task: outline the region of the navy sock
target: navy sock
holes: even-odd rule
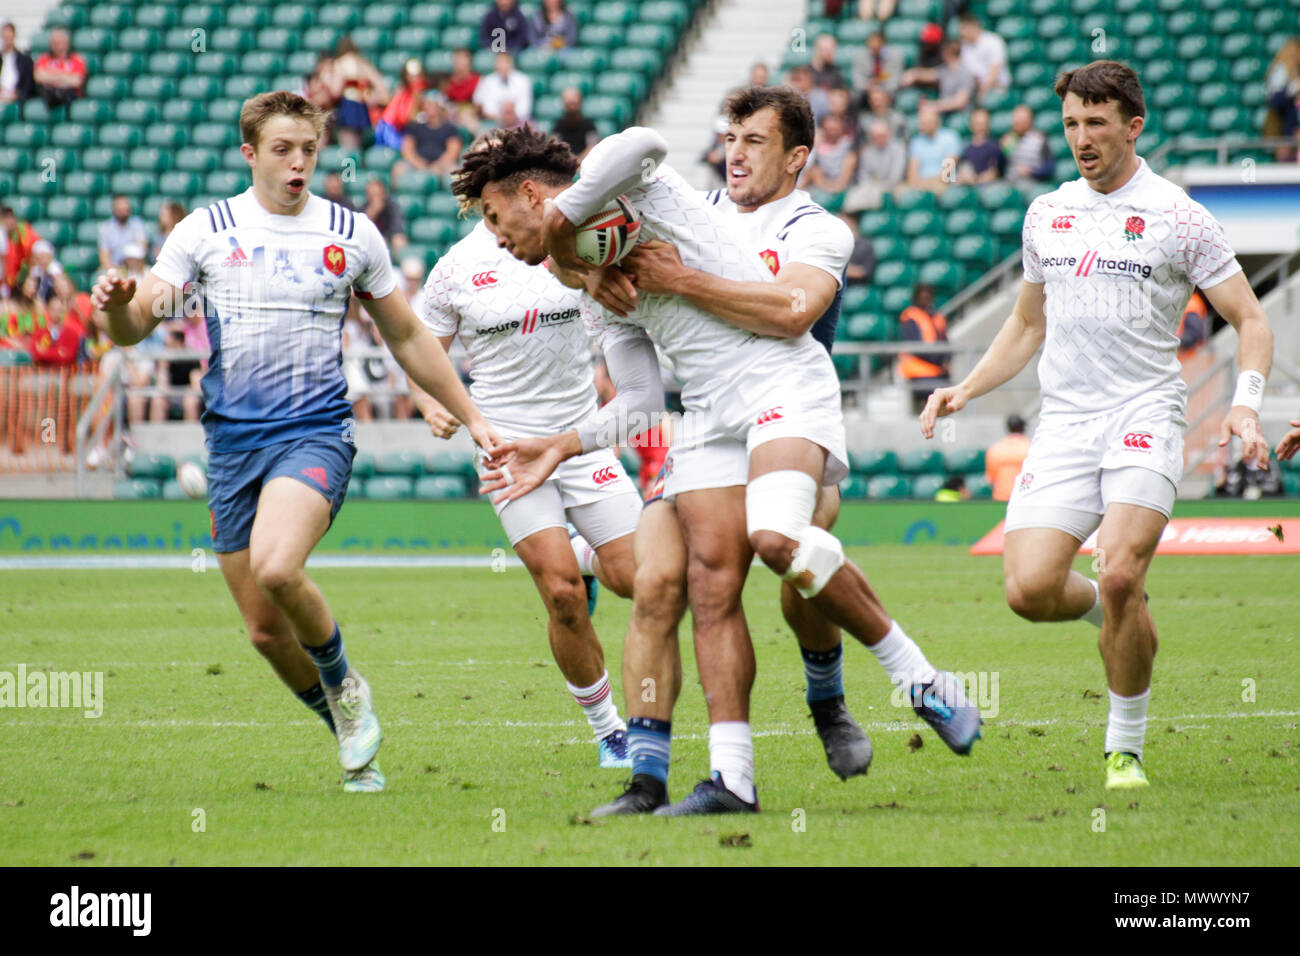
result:
[[[317,667],[324,685],[328,687],[336,687],[341,685],[348,669],[348,664],[344,651],[340,630],[336,624],[330,639],[322,645],[315,647],[304,644],[302,645]]]
[[[832,650],[824,652],[811,651],[801,647],[806,677],[806,700],[809,704],[843,695],[842,670],[842,644]]]
[[[318,682],[309,689],[295,693],[306,706],[317,714],[327,725],[332,733],[337,733],[334,723],[322,685]]]
[[[671,739],[671,722],[641,717],[630,717],[627,722],[627,741],[633,764],[633,775],[644,774],[654,777],[666,784],[668,776]]]

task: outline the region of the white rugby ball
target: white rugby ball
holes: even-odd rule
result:
[[[182,490],[192,499],[199,499],[206,498],[208,488],[206,476],[202,468],[193,462],[183,462],[177,470],[177,481]]]
[[[576,250],[579,257],[593,266],[600,267],[616,264],[635,246],[641,225],[639,214],[625,196],[619,195],[613,205],[588,218],[576,227]]]

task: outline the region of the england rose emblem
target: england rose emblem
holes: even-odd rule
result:
[[[1136,216],[1132,216],[1127,219],[1125,226],[1125,238],[1129,241],[1133,241],[1140,238],[1145,228],[1145,221],[1140,217]]]

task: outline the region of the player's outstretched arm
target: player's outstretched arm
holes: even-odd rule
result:
[[[128,346],[141,342],[162,320],[181,313],[181,291],[150,273],[143,278],[138,287],[135,278],[123,279],[116,269],[110,268],[98,278],[91,292],[92,306],[106,316],[104,327],[110,339],[117,345]]]
[[[1209,302],[1238,333],[1238,365],[1240,372],[1237,389],[1228,413],[1220,428],[1220,446],[1226,446],[1234,434],[1242,438],[1243,461],[1254,459],[1260,468],[1267,468],[1270,451],[1259,424],[1259,416],[1266,379],[1271,370],[1273,351],[1273,336],[1268,319],[1243,272],[1237,272],[1232,277],[1203,291]]]
[[[421,388],[408,373],[406,380],[412,400],[436,437],[449,440],[463,424],[444,406]],[[445,351],[449,349],[454,336],[436,336]]]
[[[931,394],[920,416],[921,432],[926,439],[932,438],[937,418],[958,412],[970,401],[1004,384],[1024,368],[1044,341],[1046,330],[1044,284],[1024,281],[1012,313],[980,360],[962,382],[955,386],[937,389]]]
[[[433,332],[418,320],[402,292],[396,289],[382,298],[362,301],[399,364],[420,388],[434,397],[459,420],[465,423],[476,443],[486,452],[493,454],[502,441],[470,399],[444,349]]]
[[[834,300],[838,287],[836,279],[823,269],[804,263],[791,263],[783,267],[774,282],[732,280],[686,266],[675,246],[660,240],[638,244],[624,259],[621,267],[634,278],[637,290],[647,294],[679,294],[699,308],[740,328],[768,336],[788,338],[798,337],[812,327]]]

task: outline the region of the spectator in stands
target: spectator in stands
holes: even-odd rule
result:
[[[749,86],[768,87],[770,80],[770,73],[768,65],[762,61],[757,61],[752,64],[749,79]]]
[[[414,313],[418,316],[423,316],[423,303],[425,295],[424,285],[428,272],[424,260],[416,255],[409,255],[400,262],[400,267],[404,288],[404,293]]]
[[[16,48],[16,30],[13,23],[7,22],[0,26],[0,103],[15,102],[23,102],[35,94],[34,66],[30,55]]]
[[[377,176],[372,176],[365,185],[366,204],[363,210],[367,217],[372,220],[390,246],[394,255],[399,255],[408,242],[404,232],[404,220],[401,208],[393,201],[383,180]]]
[[[473,100],[483,118],[495,124],[499,121],[502,102],[511,102],[518,117],[526,122],[532,116],[532,81],[528,76],[514,68],[514,60],[510,53],[498,53],[494,62],[494,72],[481,78],[473,95]]]
[[[956,41],[948,41],[943,44],[942,51],[943,62],[936,72],[938,83],[937,99],[935,105],[942,115],[963,111],[971,105],[976,85],[975,78],[962,63],[960,44]]]
[[[1179,342],[1178,355],[1180,362],[1186,361],[1196,354],[1206,342],[1209,326],[1208,311],[1206,301],[1199,291],[1194,290],[1185,309],[1177,331]]]
[[[932,103],[923,103],[918,107],[917,132],[910,142],[908,167],[906,183],[909,188],[941,192],[952,182],[956,181],[957,162],[962,150],[960,139],[954,131],[940,126],[939,112]]]
[[[978,95],[981,99],[993,90],[1003,90],[1009,88],[1011,82],[1006,41],[994,31],[984,29],[978,16],[970,11],[960,17],[959,33],[961,37],[961,60],[976,80]]]
[[[4,335],[30,356],[32,337],[45,329],[47,320],[44,309],[36,298],[36,281],[28,276],[22,283],[10,288],[7,298],[7,305],[4,311]]]
[[[894,11],[897,0],[859,0],[858,5],[859,18],[866,20],[876,19],[883,22],[891,17]]]
[[[323,190],[323,197],[349,210],[355,210],[355,204],[345,191],[341,174],[332,171],[326,174]]]
[[[908,130],[907,121],[901,112],[894,108],[892,94],[882,87],[875,86],[868,89],[866,96],[868,108],[860,121],[869,129],[871,121],[883,121],[888,127],[892,136],[903,140],[907,140]]]
[[[138,216],[134,215],[130,198],[124,194],[116,194],[112,200],[112,217],[100,225],[98,239],[99,263],[101,270],[122,265],[125,259],[126,246],[134,244],[143,249],[149,245],[145,222]]]
[[[31,338],[31,356],[35,364],[49,366],[71,366],[76,363],[81,352],[82,331],[79,323],[69,320],[66,302],[53,296],[44,306],[45,319],[44,328],[35,331]]]
[[[401,150],[403,137],[409,123],[413,121],[420,108],[423,95],[432,85],[427,76],[422,62],[417,57],[411,57],[404,62],[401,85],[383,110],[381,118],[375,127],[375,144]]]
[[[726,159],[725,155],[726,147],[725,138],[729,128],[729,120],[724,116],[720,116],[714,119],[712,142],[709,147],[701,157],[700,162],[710,170],[714,178],[713,185],[718,186],[725,184],[726,178]]]
[[[971,494],[965,482],[964,476],[957,474],[947,476],[942,486],[935,494],[934,501],[942,503],[953,503],[971,499]]]
[[[1278,136],[1290,139],[1295,138],[1300,114],[1300,38],[1291,38],[1281,46],[1270,65],[1266,77],[1266,102],[1269,110],[1264,132],[1265,136]],[[1293,161],[1297,156],[1294,148],[1281,147],[1275,157],[1280,161]]]
[[[496,124],[497,127],[503,129],[512,129],[522,126],[532,126],[532,121],[521,118],[517,113],[513,102],[509,100],[502,100],[500,111]]]
[[[788,78],[788,84],[806,97],[814,116],[814,121],[819,123],[829,110],[829,99],[826,90],[815,83],[814,74],[810,66],[802,64],[791,69]]]
[[[932,286],[919,282],[914,288],[913,301],[900,315],[899,336],[901,341],[931,343],[948,342],[945,316],[933,310],[934,291]],[[909,383],[915,400],[924,401],[934,389],[948,385],[950,357],[947,353],[919,355],[904,353],[899,355],[899,374]]]
[[[453,51],[452,62],[452,72],[448,78],[444,92],[448,100],[458,108],[463,105],[468,107],[472,102],[480,77],[472,68],[472,53],[466,48],[459,48]]]
[[[1012,414],[1006,420],[1007,434],[988,448],[985,455],[985,476],[992,486],[992,495],[994,500],[1005,502],[1009,499],[1030,447],[1030,440],[1025,434],[1025,421],[1018,415]]]
[[[323,50],[318,52],[316,62],[312,72],[304,80],[302,95],[327,114],[332,114],[338,103],[327,81],[332,59],[331,53]]]
[[[882,30],[876,30],[867,36],[863,47],[855,53],[852,65],[851,74],[854,88],[863,93],[873,86],[880,86],[893,95],[899,87],[904,69],[903,51],[892,45],[886,44]]]
[[[847,87],[846,81],[836,62],[838,43],[833,34],[823,33],[818,36],[814,42],[813,53],[809,64],[815,85],[826,90]]]
[[[386,81],[372,63],[360,53],[350,37],[346,35],[339,39],[335,55],[323,69],[322,77],[336,104],[333,128],[338,145],[360,149],[373,132],[371,111],[379,112],[389,100],[390,94]]]
[[[0,236],[4,241],[3,273],[0,277],[0,293],[7,290],[11,293],[20,287],[27,274],[33,247],[40,237],[28,222],[20,221],[12,207],[0,203]]]
[[[552,130],[553,135],[568,144],[572,152],[581,159],[586,155],[599,139],[599,133],[594,122],[582,112],[583,99],[581,91],[576,86],[563,89],[562,96],[564,110]]]
[[[168,332],[168,342],[158,362],[158,383],[168,393],[153,396],[150,401],[149,419],[153,422],[165,422],[177,412],[185,422],[197,422],[200,414],[202,363],[198,358],[188,355],[189,348],[186,342],[184,329],[172,324]]]
[[[49,50],[38,58],[34,65],[34,78],[37,85],[37,90],[50,110],[67,104],[81,95],[87,76],[87,68],[83,58],[71,51],[69,35],[66,29],[56,27],[49,34]]]
[[[94,310],[89,294],[84,291],[78,290],[68,275],[66,271],[54,276],[54,295],[63,300],[68,306],[69,312],[88,335],[94,324],[92,320]],[[105,338],[110,348],[112,343]]]
[[[202,310],[201,304],[196,298],[187,302],[180,325],[184,340],[185,348],[205,356],[201,361],[201,366],[205,371],[207,367],[207,360],[206,356],[210,355],[211,347],[205,317]]]
[[[944,39],[943,28],[937,24],[929,23],[924,26],[920,32],[917,65],[907,70],[902,74],[901,83],[902,87],[915,87],[928,94],[937,95],[939,86],[938,70],[943,65],[942,47]]]
[[[841,124],[853,141],[855,150],[862,140],[857,112],[853,107],[853,99],[849,90],[841,87],[828,90],[828,98],[829,108],[827,116],[834,116],[840,120]]]
[[[1054,175],[1055,164],[1046,135],[1033,126],[1034,114],[1026,104],[1020,104],[1013,109],[1011,128],[999,143],[1006,157],[1006,176],[1017,186],[1050,180]]]
[[[854,238],[854,247],[846,267],[844,279],[846,285],[865,284],[869,282],[874,272],[876,261],[872,239],[860,234],[858,221],[855,216],[842,212],[838,217],[849,226]]]
[[[843,203],[844,195],[853,181],[858,161],[853,139],[839,116],[828,114],[818,128],[812,153],[805,168],[805,187],[828,194],[821,198],[822,204],[838,208]]]
[[[185,207],[179,202],[175,200],[166,200],[159,209],[157,225],[150,242],[150,260],[155,262],[164,242],[178,223],[184,219],[187,213]]]
[[[35,296],[42,304],[55,294],[55,278],[63,273],[63,266],[55,258],[53,245],[45,239],[38,239],[32,246],[28,276],[36,280],[37,286]]]
[[[517,0],[496,0],[485,13],[479,28],[479,48],[500,52],[518,53],[534,43],[533,25],[518,5]]]
[[[858,182],[846,197],[844,209],[851,212],[880,208],[885,194],[894,190],[903,180],[907,172],[908,160],[907,151],[902,142],[896,138],[889,123],[880,119],[873,119],[867,129],[866,142],[860,152],[858,168]]]
[[[578,37],[578,25],[575,16],[568,10],[565,0],[544,0],[533,22],[533,44],[559,51],[566,51],[576,46]]]
[[[374,342],[366,326],[356,296],[350,300],[341,335],[343,355],[342,369],[347,386],[346,400],[352,405],[353,417],[358,421],[370,421],[374,419],[374,411],[370,396],[373,389],[372,380],[367,368],[370,360],[357,354],[373,347]]]
[[[980,185],[1000,179],[1005,169],[1006,159],[1000,147],[990,136],[990,116],[988,110],[977,108],[971,112],[969,124],[971,140],[961,154],[958,170],[958,182],[967,185]]]
[[[436,175],[447,175],[457,164],[463,145],[459,128],[450,121],[443,96],[435,91],[424,93],[417,116],[406,128],[401,147],[402,159],[394,164],[391,175],[394,186],[398,185],[403,175],[412,168]]]
[[[1240,497],[1246,500],[1257,500],[1265,496],[1277,496],[1285,493],[1278,462],[1270,458],[1266,468],[1261,469],[1253,457],[1248,462],[1240,456],[1239,439],[1234,438],[1229,446],[1224,449],[1225,456],[1230,450],[1236,462],[1229,468],[1221,458],[1215,474],[1216,497]]]

